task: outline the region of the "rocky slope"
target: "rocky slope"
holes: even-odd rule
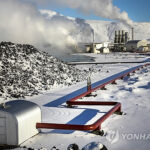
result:
[[[30,45],[26,45],[16,44],[8,42],[1,42],[0,45],[0,98],[3,99],[18,98],[27,96],[31,96],[39,93],[39,91],[48,90],[58,85],[69,85],[85,80],[87,76],[87,71],[81,71],[71,66],[69,66],[57,59],[52,56],[49,56],[47,53],[38,51],[36,48]]]

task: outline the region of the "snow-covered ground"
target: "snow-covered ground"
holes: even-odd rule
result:
[[[150,146],[150,131],[149,127],[150,123],[150,116],[149,118],[150,108],[149,103],[150,97],[150,65],[133,74],[132,73],[130,77],[126,77],[122,80],[118,80],[116,85],[108,85],[106,91],[100,90],[93,93],[98,95],[95,97],[87,97],[80,100],[107,101],[112,101],[121,102],[124,115],[117,115],[115,114],[110,117],[102,124],[102,128],[105,134],[102,136],[96,135],[89,132],[79,131],[53,130],[48,130],[42,129],[40,134],[28,140],[21,145],[22,146],[30,147],[36,149],[44,148],[46,149],[50,149],[54,146],[60,150],[66,150],[68,146],[73,143],[76,143],[79,147],[81,149],[86,145],[92,142],[101,143],[105,145],[109,150],[131,149],[142,150],[140,149],[148,150]],[[59,87],[43,94],[37,96],[31,97],[26,98],[26,99],[34,102],[41,106],[42,112],[42,122],[57,123],[84,124],[90,124],[93,122],[112,107],[84,106],[80,106],[73,108],[65,108],[65,102],[58,102],[58,105],[45,105],[51,102],[55,102],[55,100],[85,86],[86,82],[85,81],[68,87],[66,86],[59,88]],[[93,68],[100,71],[95,73],[95,76],[92,77],[92,82],[98,81],[120,72],[124,70],[138,65],[138,63],[130,64],[110,64],[104,65],[100,64],[96,65],[83,65],[75,66],[79,69],[88,70],[89,68]],[[137,56],[132,55],[132,61],[137,61]],[[117,53],[115,56],[111,55],[111,59],[115,61]],[[147,60],[149,58],[147,56],[143,57],[141,61]],[[118,53],[118,58],[120,55]],[[101,55],[96,55],[101,57]]]
[[[83,106],[72,108],[65,108],[65,98],[61,102],[60,98],[76,90],[86,86],[86,78],[91,73],[92,82],[98,81],[124,70],[139,65],[138,61],[145,63],[150,60],[149,56],[145,56],[136,54],[127,54],[115,53],[107,55],[85,54],[75,54],[64,59],[67,62],[99,62],[101,63],[110,62],[110,64],[94,64],[86,65],[70,66],[53,57],[39,51],[30,45],[15,44],[6,42],[1,42],[0,47],[0,102],[5,100],[18,99],[22,98],[36,103],[41,107],[42,113],[42,122],[61,123],[88,124],[93,122],[112,107],[99,107],[95,106],[91,107]],[[149,113],[150,85],[150,68],[149,66],[122,80],[117,81],[118,85],[108,85],[106,91],[96,91],[97,97],[82,98],[81,100],[110,101],[114,101],[121,102],[124,115],[121,116],[113,115],[103,123],[102,128],[105,133],[102,137],[88,132],[76,131],[52,130],[41,130],[40,134],[28,140],[21,145],[29,148],[38,149],[50,149],[54,146],[60,150],[66,150],[71,143],[75,143],[81,148],[92,142],[96,145],[98,142],[103,144],[109,149],[115,150],[126,149],[149,149],[150,145]],[[71,18],[52,11],[41,10],[40,13],[37,8],[27,3],[16,1],[11,2],[8,8],[8,2],[3,1],[1,6],[0,13],[1,22],[0,27],[1,36],[0,41],[8,41],[33,44],[52,55],[61,56],[64,54],[68,54],[79,51],[83,52],[82,48],[78,50],[74,47],[79,43],[84,43],[91,42],[93,38],[93,30],[95,42],[100,42],[113,41],[115,30],[126,30],[131,35],[131,28],[120,22],[86,20],[78,18]],[[150,23],[133,23],[135,40],[150,39]],[[129,62],[125,64],[119,63],[114,65],[113,62]]]
[[[78,53],[70,55],[67,57],[62,57],[62,59],[70,64],[77,64],[88,63],[90,62],[91,64],[96,62],[99,63],[107,63],[124,62],[142,62],[149,61],[149,59],[150,53],[147,53],[147,56],[141,55],[134,53],[121,53],[115,52],[117,53],[113,52],[115,53],[103,54],[86,53]]]

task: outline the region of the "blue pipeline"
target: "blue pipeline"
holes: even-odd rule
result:
[[[84,87],[73,92],[69,94],[59,98],[55,100],[44,105],[44,106],[49,107],[57,107],[66,102],[67,101],[68,101],[73,98],[78,96],[86,92],[87,92],[87,86]],[[102,80],[96,82],[91,85],[92,87],[92,89],[97,87],[103,84],[116,79],[117,78],[125,75],[126,74],[131,72],[143,66],[144,65],[139,65],[135,67],[133,67],[131,68],[121,72],[113,75]]]

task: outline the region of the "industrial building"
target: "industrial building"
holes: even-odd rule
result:
[[[129,35],[127,31],[126,33],[124,30],[118,30],[120,31],[115,31],[115,36],[114,43],[115,43],[119,44],[117,43],[121,44],[122,42],[122,44],[126,43],[129,39]]]
[[[117,30],[119,31],[115,31],[114,44],[114,50],[117,51],[126,51],[125,45],[129,39],[129,33],[124,31],[125,30]]]
[[[127,32],[124,30],[116,30],[115,32],[114,39],[114,43],[107,42],[99,43],[94,43],[94,34],[93,37],[93,42],[89,44],[85,44],[86,50],[86,52],[91,53],[97,53],[95,54],[102,53],[109,53],[110,51],[123,52],[141,52],[145,52],[150,51],[150,39],[146,40],[134,40],[134,28],[131,28],[131,37],[129,37],[129,32]]]
[[[95,54],[104,53],[109,53],[110,52],[109,49],[109,42],[104,42],[102,43],[97,43],[85,44],[86,48],[86,52],[91,53],[97,53]]]
[[[129,33],[124,31],[125,30],[121,30],[115,31],[114,44],[113,50],[115,51],[119,51],[123,52],[121,51],[136,52],[146,52],[150,50],[149,43],[150,45],[150,40],[134,40],[134,28],[132,28],[132,32],[131,39],[133,40],[128,40],[130,39],[129,37]]]
[[[149,50],[148,45],[149,43],[150,45],[150,42],[147,40],[130,40],[132,41],[128,41],[126,44],[126,50],[132,52],[137,51],[141,52],[145,52]]]
[[[92,43],[90,44],[85,44],[86,50],[86,52],[91,53],[96,53],[97,54],[101,52],[98,50],[97,49],[97,43]]]

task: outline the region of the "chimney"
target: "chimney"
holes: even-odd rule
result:
[[[132,40],[134,40],[134,28],[132,28]]]

